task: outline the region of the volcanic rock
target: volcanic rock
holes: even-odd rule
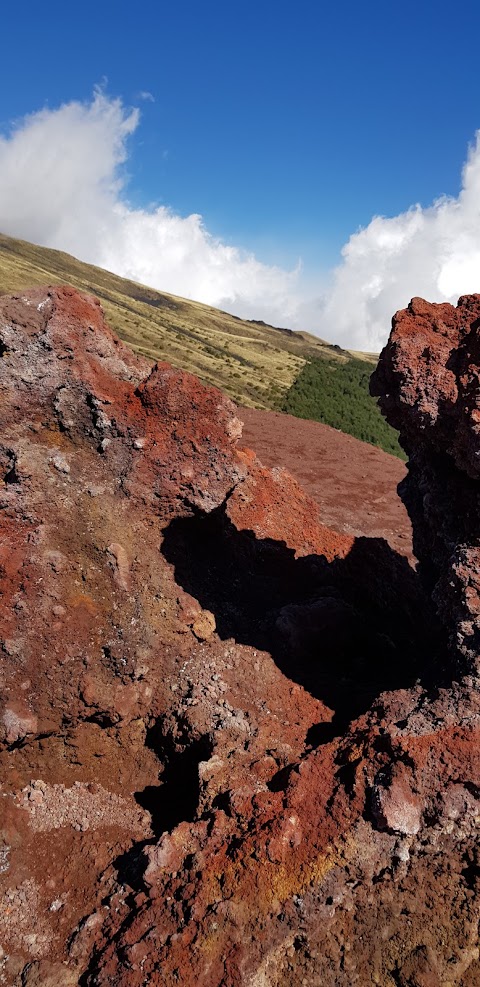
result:
[[[380,395],[380,405],[388,421],[399,429],[401,442],[409,456],[408,473],[399,490],[410,514],[414,533],[414,550],[420,564],[419,570],[449,636],[452,656],[457,661],[458,673],[479,672],[480,622],[479,478],[480,474],[480,295],[460,297],[456,308],[448,304],[430,304],[415,297],[407,309],[395,314],[389,341],[381,355],[378,368],[372,379],[372,393]]]
[[[275,987],[428,984],[472,986],[479,982],[477,829],[480,816],[480,702],[474,676],[474,632],[460,627],[464,612],[474,628],[473,498],[469,520],[448,518],[460,501],[440,500],[440,477],[456,491],[476,485],[464,420],[444,451],[426,449],[426,413],[436,442],[446,442],[453,406],[433,398],[418,369],[415,388],[400,386],[384,352],[375,386],[404,429],[412,464],[403,489],[416,526],[421,576],[383,540],[342,534],[322,524],[317,505],[284,469],[267,470],[240,442],[238,411],[220,392],[165,364],[152,367],[129,352],[106,327],[98,302],[65,287],[0,299],[1,565],[0,635],[2,651],[0,875],[0,977],[6,985],[73,984],[125,987]],[[444,330],[429,340],[437,385],[450,381]],[[410,329],[413,341],[430,324],[423,308]],[[466,538],[447,556],[447,536],[461,528]],[[423,549],[434,541],[433,518],[439,524],[431,566]],[[442,581],[451,581],[449,605],[438,600]],[[419,515],[410,508],[423,498],[427,503]]]

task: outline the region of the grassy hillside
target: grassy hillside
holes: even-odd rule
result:
[[[384,422],[368,394],[368,377],[377,360],[373,354],[353,354],[307,333],[272,327],[260,321],[248,321],[203,304],[154,290],[79,261],[67,254],[0,235],[0,294],[20,291],[38,284],[69,284],[96,295],[100,299],[109,323],[121,338],[135,350],[153,361],[161,358],[198,375],[204,382],[217,385],[240,404],[265,409],[284,409],[295,415],[323,421],[391,451],[397,449],[395,434]],[[345,383],[349,378],[352,386],[345,391]],[[363,374],[356,371],[361,364]]]
[[[66,254],[0,235],[0,293],[22,290],[33,285],[67,283],[98,296],[110,325],[132,348],[152,360],[164,359],[181,368],[193,372],[206,382],[217,385],[236,400],[246,405],[268,409],[281,401],[309,357],[314,355],[346,360],[349,356],[310,334],[274,328],[259,322],[249,322],[205,305],[153,290],[77,260]]]

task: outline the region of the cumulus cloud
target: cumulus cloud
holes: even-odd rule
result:
[[[456,302],[460,294],[480,291],[480,130],[463,169],[462,186],[458,198],[442,197],[427,208],[416,206],[392,218],[375,217],[366,228],[351,236],[342,251],[343,261],[334,273],[332,286],[323,306],[322,321],[325,327],[331,327],[331,335],[338,342],[351,348],[378,351],[387,339],[392,313],[407,305],[412,296],[418,295],[433,301]]]
[[[21,120],[8,135],[0,138],[0,227],[4,233],[69,252],[79,258],[159,289],[203,301],[251,317],[292,322],[297,304],[296,293],[297,271],[290,272],[261,263],[251,254],[223,243],[206,231],[200,215],[181,216],[164,206],[141,209],[131,207],[126,194],[127,178],[125,167],[128,156],[128,140],[139,125],[139,110],[127,110],[119,99],[112,99],[99,89],[89,103],[70,102],[56,109],[44,109]]]
[[[293,272],[262,263],[252,254],[224,243],[206,230],[200,215],[181,216],[164,205],[141,210],[129,204],[127,164],[130,140],[139,126],[140,113],[98,89],[89,103],[70,102],[56,109],[45,109],[21,119],[0,141],[0,229],[6,233],[72,253],[79,258],[164,291],[204,301],[248,318],[261,318],[278,325],[307,329],[346,347],[378,351],[387,338],[392,314],[417,294],[434,301],[456,301],[458,294],[480,290],[480,131],[463,170],[461,191],[458,198],[443,197],[425,209],[417,205],[394,218],[374,217],[367,227],[352,235],[342,251],[342,261],[327,279],[325,271],[318,272],[318,290],[303,275],[299,265]]]

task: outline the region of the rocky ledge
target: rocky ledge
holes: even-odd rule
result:
[[[461,300],[458,309],[415,301],[396,320],[373,383],[388,418],[399,429],[411,463],[401,491],[412,517],[418,573],[382,539],[343,536],[322,524],[315,504],[284,470],[267,470],[239,442],[242,430],[233,405],[220,392],[163,363],[152,367],[131,353],[106,327],[98,302],[67,287],[0,299],[0,589],[1,699],[0,712],[0,983],[22,987],[141,987],[316,987],[408,987],[472,987],[480,981],[477,829],[480,818],[480,701],[476,684],[478,652],[477,411],[479,296]]]

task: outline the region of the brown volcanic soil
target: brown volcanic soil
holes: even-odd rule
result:
[[[412,556],[412,533],[409,517],[397,493],[397,485],[406,476],[406,466],[401,460],[324,424],[296,418],[282,413],[263,411],[241,407],[238,415],[244,423],[242,442],[253,449],[265,465],[271,467],[282,466],[289,470],[319,505],[321,522],[338,530],[355,536],[384,537],[395,551],[408,556]]]

